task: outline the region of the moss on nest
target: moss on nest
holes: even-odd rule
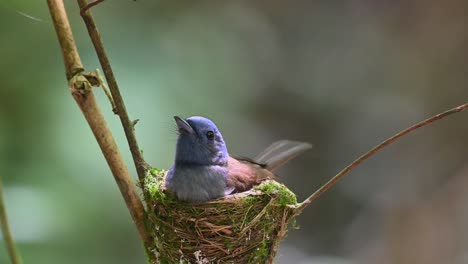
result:
[[[247,192],[227,196],[207,203],[193,204],[177,200],[174,196],[164,190],[164,183],[165,171],[152,169],[146,178],[144,190],[151,200],[147,208],[151,208],[149,215],[154,237],[154,253],[157,257],[159,263],[271,263],[276,253],[280,241],[286,233],[288,223],[294,218],[294,213],[297,206],[296,196],[285,186],[275,181],[267,181]]]

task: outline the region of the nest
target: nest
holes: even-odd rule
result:
[[[148,198],[149,217],[153,232],[154,242],[153,252],[160,263],[272,263],[277,251],[280,241],[286,233],[288,225],[294,218],[297,206],[296,196],[285,186],[275,181],[267,181],[246,192],[227,196],[207,203],[193,204],[180,201],[164,190],[164,180],[165,172],[153,169],[146,179],[144,192]]]

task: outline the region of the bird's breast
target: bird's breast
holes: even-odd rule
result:
[[[166,179],[166,186],[168,190],[175,193],[179,199],[194,202],[202,202],[218,198],[225,195],[227,172],[227,168],[222,166],[212,165],[214,166],[175,166],[170,170]]]

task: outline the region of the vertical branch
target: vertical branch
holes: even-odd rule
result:
[[[10,230],[7,217],[3,194],[3,187],[2,182],[0,177],[0,223],[3,236],[7,246],[7,250],[11,260],[12,264],[21,264],[22,262],[20,255],[15,246],[15,244],[12,236]]]
[[[152,246],[152,238],[149,232],[147,232],[145,222],[146,217],[143,205],[136,190],[135,186],[132,182],[130,174],[126,166],[109,128],[97,104],[89,81],[86,74],[83,74],[83,68],[72,33],[64,5],[62,0],[48,0],[49,9],[51,14],[61,48],[65,64],[66,73],[72,90],[72,94],[86,119],[99,145],[124,199],[143,242],[148,253]]]
[[[51,15],[61,48],[62,54],[64,61],[67,80],[69,80],[75,75],[83,71],[83,66],[77,50],[67,15],[62,1],[52,1],[48,0],[48,4]]]
[[[102,68],[111,93],[115,103],[119,117],[123,126],[136,169],[139,179],[141,188],[143,188],[144,180],[148,166],[143,157],[139,147],[135,136],[133,123],[130,119],[123,100],[109,60],[106,53],[103,42],[93,17],[88,7],[88,0],[78,0],[78,4],[82,10],[82,16],[93,44]]]

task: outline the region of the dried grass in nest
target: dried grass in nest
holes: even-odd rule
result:
[[[151,199],[149,207],[153,209],[149,215],[154,233],[154,253],[157,257],[159,263],[272,263],[278,248],[279,243],[286,233],[288,224],[293,220],[297,202],[295,194],[281,184],[274,181],[267,181],[247,192],[228,196],[217,200],[199,204],[192,204],[180,201],[164,191],[164,172],[153,169],[146,179],[145,190]]]

